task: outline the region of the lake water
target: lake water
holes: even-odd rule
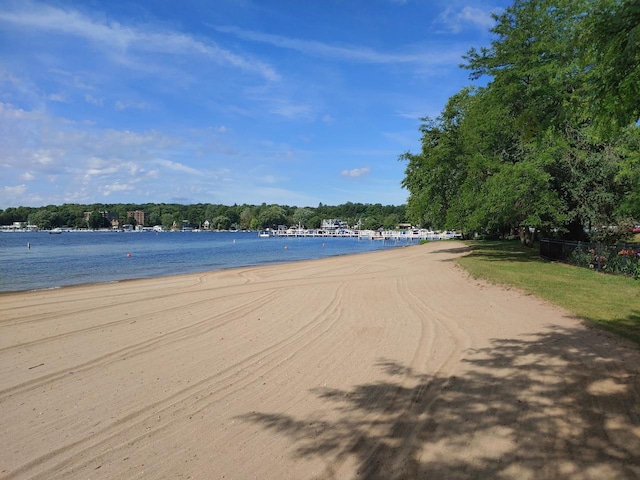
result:
[[[0,236],[0,292],[33,290],[83,284],[110,282],[128,279],[156,277],[248,266],[282,263],[340,255],[360,253],[408,245],[404,242],[360,240],[356,238],[259,238],[255,232],[179,232],[146,233],[100,232],[66,232],[55,235],[44,232],[2,232]]]

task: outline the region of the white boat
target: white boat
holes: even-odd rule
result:
[[[261,238],[269,238],[271,235],[269,231],[260,231],[258,235]]]

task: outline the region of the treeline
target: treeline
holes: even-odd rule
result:
[[[420,153],[404,153],[399,159],[407,162],[403,185],[409,192],[407,215],[412,222],[426,226],[472,233],[500,234],[520,230],[529,244],[531,231],[580,239],[628,231],[624,227],[640,219],[640,65],[640,2],[636,0],[518,0],[499,15],[495,15],[494,39],[489,48],[471,49],[465,57],[462,67],[471,71],[471,80],[490,79],[485,87],[465,88],[450,99],[438,118],[423,118]]]
[[[88,205],[76,204],[52,205],[41,207],[19,207],[0,210],[0,225],[9,225],[15,222],[20,222],[38,226],[41,230],[60,227],[89,228],[108,228],[110,224],[102,212],[113,212],[126,223],[135,223],[134,218],[127,218],[127,212],[140,210],[145,212],[145,226],[162,225],[168,229],[175,225],[181,225],[185,221],[191,225],[199,227],[208,221],[211,229],[247,229],[256,230],[284,225],[290,226],[299,224],[307,228],[319,228],[323,219],[339,218],[352,226],[359,224],[362,229],[393,228],[406,219],[406,206],[385,206],[378,204],[347,203],[337,206],[331,206],[320,204],[316,207],[295,207],[276,205],[246,205],[194,204],[190,205],[172,204],[94,204]]]

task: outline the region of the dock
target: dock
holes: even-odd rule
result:
[[[356,238],[359,240],[384,241],[404,241],[409,242],[425,240],[443,240],[448,239],[461,238],[461,234],[449,231],[441,232],[421,229],[415,230],[332,230],[291,228],[287,229],[269,230],[269,237],[283,237],[287,238],[296,237],[314,237],[325,238],[329,237],[338,238]]]

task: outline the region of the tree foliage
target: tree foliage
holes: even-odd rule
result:
[[[410,193],[406,210],[411,221],[439,228],[494,234],[521,231],[559,232],[573,238],[579,238],[620,221],[621,216],[640,218],[640,181],[638,149],[638,87],[639,64],[637,33],[640,10],[638,1],[605,0],[516,0],[513,5],[495,17],[491,47],[469,50],[463,67],[471,71],[471,79],[488,78],[487,86],[480,88],[466,88],[450,98],[438,119],[423,119],[421,153],[405,153],[399,158],[407,163],[403,185]],[[614,126],[602,124],[606,115],[615,115]],[[622,54],[620,58],[613,53],[617,48]]]
[[[275,228],[279,225],[295,226],[300,225],[306,228],[319,228],[322,219],[339,218],[354,226],[365,219],[369,219],[367,224],[377,228],[384,226],[394,227],[398,223],[406,221],[406,206],[384,206],[380,204],[349,203],[333,206],[322,205],[317,208],[280,205],[242,205],[198,204],[193,205],[171,204],[99,204],[87,205],[77,204],[51,205],[43,207],[12,207],[0,211],[0,225],[9,225],[15,222],[29,223],[43,229],[50,229],[58,227],[96,228],[109,228],[110,225],[102,212],[116,213],[120,219],[132,222],[127,216],[128,211],[141,210],[145,212],[145,226],[161,225],[166,229],[181,225],[185,221],[193,226],[202,227],[207,220],[211,229],[253,229]]]

